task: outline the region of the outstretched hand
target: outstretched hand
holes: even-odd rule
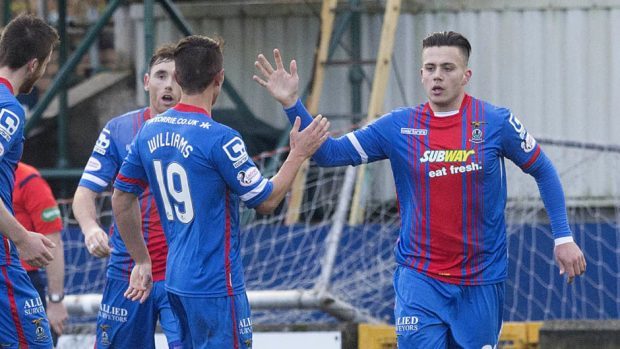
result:
[[[586,262],[583,253],[576,243],[570,242],[555,246],[554,252],[556,261],[560,269],[560,275],[567,275],[567,281],[570,285],[576,276],[582,275],[586,269]]]
[[[263,87],[279,102],[285,107],[289,107],[295,104],[298,98],[299,77],[297,71],[296,60],[291,60],[289,69],[290,73],[284,68],[281,55],[278,49],[273,50],[276,68],[274,71],[273,67],[263,54],[259,54],[255,62],[255,66],[260,72],[261,76],[254,75],[253,80]]]
[[[329,136],[329,131],[330,124],[328,120],[319,114],[306,128],[300,131],[301,121],[300,117],[296,118],[293,126],[290,132],[290,145],[291,153],[299,156],[305,159],[310,158]]]

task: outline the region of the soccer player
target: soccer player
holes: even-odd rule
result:
[[[130,301],[123,296],[123,292],[128,288],[130,272],[134,264],[116,228],[112,228],[110,238],[97,222],[95,201],[98,194],[106,190],[116,175],[134,137],[142,125],[154,116],[163,112],[176,104],[180,97],[180,88],[173,78],[174,66],[173,56],[174,46],[167,45],[159,47],[150,60],[148,73],[144,77],[144,89],[149,92],[149,107],[139,109],[114,118],[108,122],[100,134],[80,181],[74,197],[73,208],[74,214],[83,232],[87,249],[93,256],[100,257],[110,256],[107,271],[107,279],[98,316],[96,332],[97,348],[155,348],[154,336],[158,317],[170,348],[180,347],[178,332],[178,324],[172,313],[164,286],[166,267],[167,246],[160,219],[151,190],[145,190],[140,197],[140,207],[142,222],[140,229],[143,238],[147,245],[153,263],[154,285],[153,297],[143,304]]]
[[[138,204],[136,197],[149,185],[155,196],[169,245],[166,285],[173,310],[180,322],[183,348],[250,348],[252,337],[249,303],[246,294],[239,245],[239,201],[263,214],[271,212],[277,207],[290,187],[303,161],[309,157],[327,137],[328,121],[318,116],[304,132],[298,132],[294,126],[290,136],[290,153],[277,174],[270,180],[263,177],[248,155],[243,141],[238,132],[212,119],[211,113],[224,81],[223,59],[220,42],[204,36],[188,36],[178,43],[174,54],[176,79],[182,90],[181,101],[175,107],[145,123],[132,143],[131,149],[117,176],[112,204],[119,230],[135,262],[126,296],[134,300],[146,301],[150,291],[151,261],[139,233]]]
[[[568,282],[585,271],[586,265],[582,252],[574,242],[567,220],[563,190],[557,173],[537,142],[510,110],[495,106],[466,94],[464,90],[472,75],[468,62],[471,47],[466,37],[454,32],[441,32],[432,34],[423,40],[421,80],[429,101],[419,106],[396,109],[365,127],[337,139],[328,139],[313,157],[320,166],[358,165],[389,158],[396,185],[401,219],[401,229],[395,249],[397,267],[394,278],[396,330],[399,348],[494,348],[497,344],[501,326],[507,268],[507,255],[504,210],[507,197],[504,158],[508,158],[536,180],[551,223],[555,244],[555,257],[562,274],[568,274]],[[298,99],[298,77],[294,60],[290,65],[290,74],[284,69],[280,53],[275,49],[276,71],[262,54],[255,63],[261,75],[253,78],[282,104],[289,119],[302,116],[302,126],[310,123],[311,117]]]
[[[54,259],[50,250],[56,246],[44,235],[26,230],[13,216],[12,201],[12,193],[15,179],[14,172],[23,152],[25,113],[15,96],[20,93],[29,93],[37,80],[43,75],[50,60],[52,51],[59,38],[54,28],[35,16],[21,15],[9,22],[2,32],[0,42],[0,229],[0,346],[38,348],[52,348],[52,343],[48,320],[40,298],[20,262],[20,258],[35,267],[43,267]]]
[[[63,226],[58,205],[48,184],[34,167],[19,161],[15,174],[15,185],[13,191],[13,208],[15,217],[26,229],[43,234],[56,245],[52,250],[53,260],[46,266],[48,302],[46,296],[43,271],[24,262],[22,264],[40,297],[49,319],[54,346],[57,346],[58,336],[62,335],[64,324],[68,317],[67,310],[62,302],[64,298],[64,254],[61,233]]]

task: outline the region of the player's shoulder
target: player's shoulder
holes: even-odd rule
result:
[[[394,126],[395,125],[401,127],[398,125],[402,124],[403,120],[408,120],[411,116],[415,115],[423,110],[422,105],[412,107],[410,106],[406,107],[402,107],[396,108],[385,114],[380,117],[373,123],[375,127],[389,127],[390,125]]]
[[[487,122],[496,122],[500,123],[506,121],[510,118],[512,111],[508,108],[503,106],[499,106],[483,100],[472,97],[472,103],[476,103],[480,104],[482,110],[484,110],[485,116]]]
[[[405,116],[411,116],[412,114],[421,113],[424,111],[424,104],[418,104],[420,105],[412,106],[406,106],[393,109],[390,113],[386,114],[388,115],[392,115],[390,116],[398,118]]]
[[[0,116],[5,113],[8,113],[18,118],[25,119],[25,113],[24,109],[17,99],[11,94],[0,93]]]
[[[135,118],[143,114],[146,108],[139,108],[114,117],[107,122],[107,128],[115,128],[133,125]]]

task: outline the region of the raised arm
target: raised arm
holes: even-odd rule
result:
[[[254,75],[253,80],[263,87],[283,106],[290,123],[294,122],[298,116],[301,120],[301,130],[305,129],[314,119],[299,99],[298,94],[299,76],[298,78],[296,61],[292,60],[289,66],[290,74],[284,67],[279,49],[274,49],[275,70],[263,54],[259,54],[255,65],[261,76]],[[368,149],[366,151],[352,132],[336,139],[328,138],[312,157],[319,166],[328,167],[348,165],[357,165],[367,162],[366,154]],[[367,147],[373,147],[373,144],[363,144]]]

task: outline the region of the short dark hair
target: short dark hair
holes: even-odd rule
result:
[[[174,54],[176,77],[177,81],[185,94],[194,94],[201,93],[210,85],[214,78],[223,68],[223,59],[222,50],[223,42],[220,38],[214,39],[205,36],[193,35],[181,39],[177,45]]]
[[[164,62],[170,61],[174,61],[175,44],[163,44],[157,48],[155,52],[149,61],[148,72],[149,73],[154,65]]]
[[[452,46],[456,47],[460,49],[465,58],[465,62],[469,62],[468,61],[471,51],[471,46],[467,38],[461,34],[453,31],[444,31],[442,32],[435,32],[428,35],[422,42],[422,46],[423,48],[443,46]]]
[[[59,39],[58,34],[54,28],[38,17],[28,14],[22,14],[9,22],[2,32],[0,40],[0,67],[8,67],[11,69],[17,69],[25,65],[32,59],[36,58],[42,63],[49,55]]]

